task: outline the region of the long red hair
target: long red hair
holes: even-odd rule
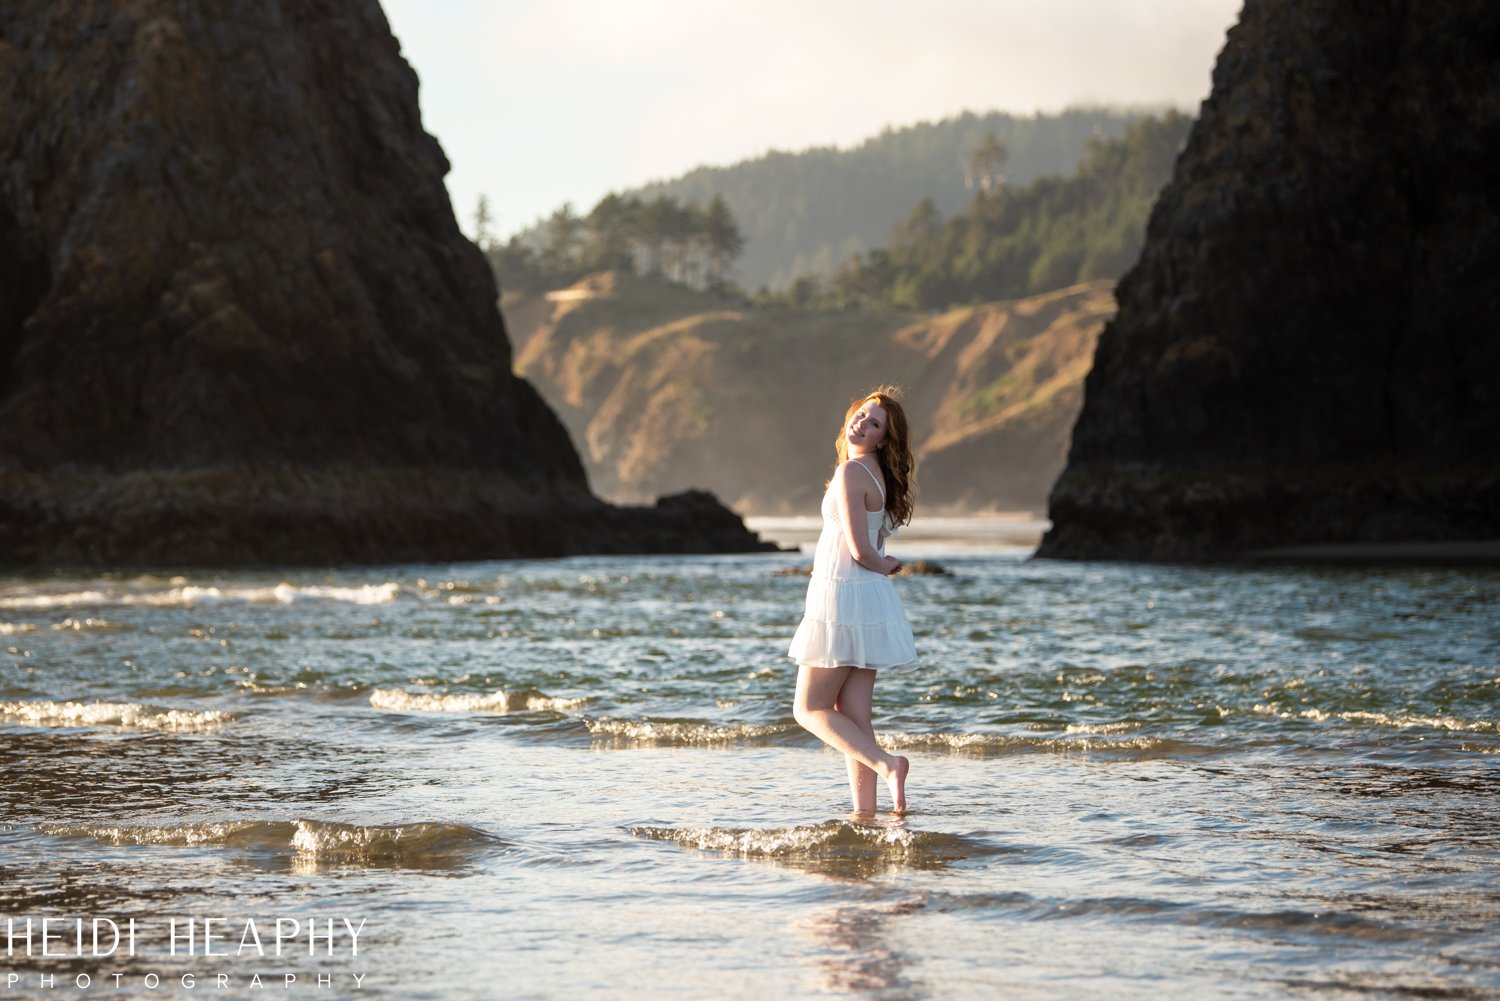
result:
[[[894,528],[910,522],[913,510],[914,462],[911,450],[908,423],[904,409],[896,397],[897,390],[890,386],[882,386],[852,401],[847,410],[836,443],[839,464],[847,461],[849,457],[845,433],[851,420],[861,407],[873,402],[885,409],[887,416],[886,438],[875,452],[886,482],[886,510]]]

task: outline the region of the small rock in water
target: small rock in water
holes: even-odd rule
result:
[[[898,574],[904,576],[953,576],[952,572],[937,562],[928,560],[916,560],[903,565]],[[784,567],[771,571],[771,575],[777,577],[796,577],[809,576],[812,572],[812,564]]]

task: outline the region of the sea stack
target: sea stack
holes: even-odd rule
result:
[[[1142,256],[1117,287],[1118,314],[1101,335],[1066,467],[1050,496],[1051,529],[1038,554],[1051,557],[1162,560],[1216,559],[1309,547],[1500,540],[1500,212],[1493,154],[1500,148],[1500,7],[1489,0],[1247,0],[1215,67],[1212,91],[1152,215]]]
[[[706,495],[691,493],[651,508],[611,508],[592,496],[568,434],[527,382],[516,378],[488,264],[457,227],[443,182],[449,163],[419,121],[418,85],[376,0],[8,0],[0,9],[0,564],[41,565],[326,563],[560,555],[579,552],[728,551],[760,546],[737,519]]]

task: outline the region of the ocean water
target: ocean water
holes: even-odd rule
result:
[[[775,572],[807,562],[798,554],[692,558],[622,558],[288,571],[13,575],[0,584],[0,997],[767,998],[1500,998],[1500,571],[1473,568],[1177,567],[1031,562],[1024,548],[962,533],[897,540],[898,556],[938,558],[953,574],[899,579],[925,666],[877,683],[877,731],[913,760],[907,816],[850,817],[841,759],[796,728],[789,709],[795,669],[782,656],[798,618],[806,579]]]

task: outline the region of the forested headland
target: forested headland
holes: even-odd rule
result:
[[[1089,138],[1076,172],[1070,176],[1044,176],[1018,188],[1004,183],[981,186],[964,212],[945,220],[933,199],[923,198],[891,232],[886,246],[850,258],[830,279],[801,275],[784,294],[769,297],[788,304],[840,308],[944,309],[957,305],[1023,297],[1085,282],[1118,278],[1138,256],[1155,196],[1168,179],[1192,122],[1189,116],[1173,112],[1134,121],[1118,139]],[[994,162],[996,154],[981,145],[974,159]]]
[[[1081,140],[1076,170],[1069,176],[1046,175],[1019,186],[1006,173],[1013,154],[994,132],[987,134],[963,160],[972,192],[964,210],[945,220],[935,199],[925,195],[890,226],[884,245],[850,255],[833,274],[802,273],[780,292],[763,286],[753,298],[761,304],[826,309],[934,309],[1032,295],[1075,284],[1118,277],[1137,256],[1154,196],[1167,179],[1191,120],[1186,115],[1170,112],[1133,121],[1113,140],[1094,132]],[[503,290],[523,294],[568,286],[590,273],[613,270],[665,279],[700,289],[727,290],[744,296],[744,289],[730,279],[735,260],[754,243],[724,196],[715,194],[704,207],[660,192],[649,198],[611,193],[582,217],[566,204],[539,228],[501,245],[487,240],[488,206],[481,201],[475,223]]]
[[[502,291],[528,293],[568,286],[591,272],[619,271],[656,278],[700,289],[725,289],[729,266],[745,247],[743,238],[723,199],[715,196],[705,208],[660,195],[650,200],[610,193],[585,216],[577,216],[570,205],[564,205],[532,236],[514,238],[502,245],[488,239],[489,207],[482,196],[474,218],[479,244],[487,255]]]
[[[674,179],[617,192],[614,198],[648,204],[664,199],[680,207],[709,205],[721,198],[737,225],[745,245],[726,277],[742,289],[782,292],[801,277],[831,278],[852,256],[885,245],[895,224],[923,199],[929,199],[941,216],[963,213],[983,181],[975,172],[974,154],[992,140],[1005,150],[999,183],[1016,189],[1044,176],[1072,175],[1092,143],[1120,137],[1145,111],[1082,107],[1049,114],[967,113],[939,121],[888,129],[852,148],[821,147],[794,152],[774,151],[729,166],[702,166]],[[540,254],[587,213],[570,204],[518,234],[511,245]],[[528,277],[512,261],[501,277],[504,290],[522,291]],[[576,275],[563,275],[553,288],[568,284]],[[483,246],[488,237],[475,233]]]

